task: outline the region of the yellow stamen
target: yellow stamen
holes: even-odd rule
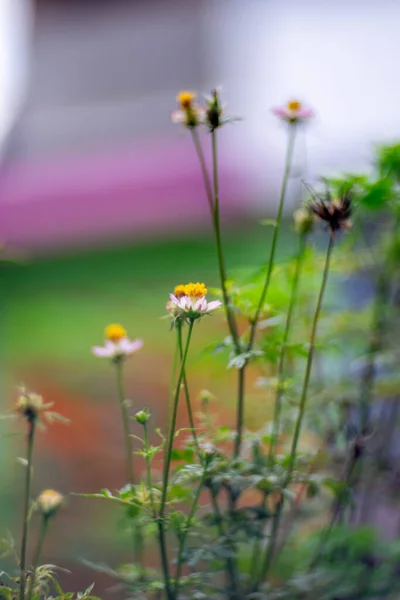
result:
[[[176,286],[174,290],[174,294],[178,299],[187,294],[186,293],[185,288],[186,286],[182,284],[180,284]]]
[[[123,338],[127,337],[127,332],[125,328],[121,325],[119,324],[109,324],[105,329],[105,338],[113,342],[117,342],[121,340]]]
[[[289,101],[287,105],[288,109],[291,111],[295,112],[301,109],[301,103],[298,101]]]
[[[177,97],[177,101],[181,107],[182,109],[186,109],[186,110],[191,108],[194,100],[196,98],[196,94],[194,92],[188,91],[181,91],[178,95]]]
[[[207,292],[207,289],[204,283],[196,282],[198,283],[188,283],[188,284],[184,286],[186,295],[193,298],[200,298],[206,296]]]

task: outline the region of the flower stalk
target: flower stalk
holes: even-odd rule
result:
[[[305,411],[308,390],[310,379],[315,348],[316,333],[324,297],[329,272],[331,259],[335,238],[335,232],[331,230],[326,256],[322,281],[315,312],[310,337],[306,368],[299,408],[298,416],[296,422],[292,443],[286,477],[283,486],[283,492],[290,483],[296,458],[299,439]],[[274,557],[277,541],[280,522],[284,504],[284,499],[282,495],[273,519],[270,541],[267,548],[264,561],[255,588],[256,590],[260,582],[264,581],[267,576]]]
[[[165,525],[164,521],[169,479],[172,451],[175,434],[178,408],[181,384],[183,380],[185,369],[192,333],[194,323],[194,319],[190,319],[187,336],[176,387],[175,392],[171,422],[165,459],[162,494],[158,518],[158,525],[160,548],[165,587],[168,600],[174,600],[175,596],[173,589],[171,585],[165,534]]]
[[[300,234],[299,239],[299,248],[297,256],[294,277],[292,282],[292,286],[290,299],[283,338],[279,359],[277,373],[277,392],[274,409],[272,434],[269,457],[272,461],[276,451],[277,442],[279,437],[280,417],[282,405],[282,399],[284,388],[284,367],[286,354],[286,350],[289,338],[294,310],[297,300],[298,289],[303,262],[306,243],[306,234]]]
[[[25,483],[24,511],[23,514],[23,529],[21,546],[20,565],[20,584],[19,599],[24,600],[26,581],[26,556],[28,536],[29,514],[32,474],[32,465],[35,430],[35,418],[28,419],[27,453],[27,459]]]
[[[33,569],[32,576],[29,588],[28,596],[28,600],[31,600],[34,590],[36,579],[36,575],[39,564],[40,558],[42,551],[44,541],[48,528],[50,520],[50,515],[43,515],[41,527],[40,531],[37,545],[33,565]]]

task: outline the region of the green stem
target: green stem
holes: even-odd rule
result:
[[[129,417],[128,408],[125,394],[123,378],[123,360],[120,359],[116,361],[117,386],[119,402],[121,409],[125,450],[125,459],[126,477],[128,482],[132,487],[134,484],[133,450],[132,438],[130,434]],[[143,536],[139,524],[136,527],[132,524],[133,552],[133,557],[135,562],[141,563],[143,558]]]
[[[175,580],[175,595],[177,599],[178,597],[183,561],[182,561],[187,535],[191,526],[192,521],[194,517],[199,499],[206,475],[207,468],[206,465],[206,460],[201,478],[194,497],[193,501],[185,526],[184,530],[181,536],[180,541],[177,558],[177,568]]]
[[[227,289],[226,280],[227,280],[222,245],[220,224],[219,201],[218,159],[217,150],[217,140],[216,131],[211,131],[212,143],[213,171],[213,192],[214,196],[213,215],[213,222],[216,241],[219,272],[224,306],[228,325],[236,353],[240,355],[241,351],[240,344],[236,321],[230,306],[230,301]]]
[[[284,172],[279,203],[277,216],[274,230],[265,282],[250,330],[248,347],[248,351],[251,351],[255,340],[255,335],[260,314],[264,305],[271,279],[275,258],[278,237],[280,229],[282,218],[286,192],[291,170],[296,132],[296,124],[290,124],[289,134],[286,157]]]
[[[164,523],[165,510],[167,497],[172,450],[174,440],[178,408],[180,389],[182,382],[192,333],[194,321],[190,320],[186,342],[175,392],[171,426],[169,434],[164,470],[163,487],[158,520],[159,539],[163,571],[164,575],[165,585],[168,600],[174,600],[175,595],[171,587],[168,561]]]
[[[189,391],[186,374],[186,368],[183,373],[183,382],[185,397],[189,420],[190,427],[192,431],[193,441],[198,458],[202,463],[202,458],[199,446],[198,441],[190,399]],[[182,362],[183,358],[182,328],[182,322],[177,322],[176,324],[178,343],[180,359]]]
[[[175,347],[172,367],[169,388],[169,397],[167,413],[167,419],[166,438],[169,439],[169,432],[173,400],[174,396],[174,390],[176,374],[179,355],[179,349],[178,338],[177,338]]]
[[[33,569],[32,578],[30,584],[28,596],[28,600],[31,600],[34,589],[37,569],[38,567],[44,541],[48,528],[50,519],[48,516],[44,516],[42,520],[42,524],[39,536],[33,564]]]
[[[299,412],[295,427],[288,469],[287,480],[289,484],[294,466],[299,438],[305,410],[308,389],[312,367],[313,358],[315,349],[315,343],[318,323],[320,315],[328,277],[331,258],[335,240],[334,233],[331,232],[327,251],[323,276],[316,309],[314,316],[311,333],[305,375],[302,392],[300,400]]]
[[[192,128],[191,132],[193,141],[195,148],[199,161],[206,193],[208,203],[211,215],[213,218],[214,210],[214,204],[212,187],[208,173],[206,164],[204,154],[200,140],[198,135],[197,128]]]
[[[300,233],[299,244],[299,249],[296,262],[295,272],[293,280],[290,301],[286,321],[283,339],[279,359],[277,374],[277,394],[275,402],[273,421],[273,426],[269,457],[271,461],[275,453],[279,434],[280,415],[282,406],[282,399],[284,387],[284,379],[283,375],[287,344],[288,343],[294,309],[296,304],[298,288],[303,262],[305,246],[306,246],[306,235]]]
[[[29,514],[30,496],[32,477],[32,464],[35,428],[35,422],[33,419],[28,422],[29,426],[27,440],[27,460],[25,484],[25,494],[23,520],[23,530],[21,547],[20,566],[20,589],[19,596],[20,600],[23,600],[25,594],[26,578],[26,555],[28,535]]]
[[[146,455],[146,481],[149,492],[150,497],[150,501],[153,518],[156,519],[156,511],[154,498],[152,481],[151,472],[151,458],[149,454],[149,446],[148,429],[147,422],[143,422],[144,434],[144,448]]]
[[[227,583],[230,590],[230,594],[233,599],[238,592],[238,583],[236,573],[236,569],[234,559],[231,557],[226,557],[226,564],[228,579]],[[212,504],[220,537],[225,537],[226,534],[223,523],[223,517],[222,517],[218,502],[217,495],[210,489]]]
[[[117,383],[119,402],[121,410],[125,450],[126,479],[130,484],[134,484],[133,452],[132,439],[131,441],[129,422],[129,416],[127,404],[125,396],[123,377],[123,361],[119,359],[116,363]]]
[[[329,272],[331,258],[334,245],[334,232],[331,233],[326,256],[324,271],[311,331],[306,369],[300,401],[298,417],[297,417],[287,472],[283,488],[284,491],[290,483],[296,458],[297,450],[305,409],[315,347],[316,334]],[[257,589],[259,582],[264,581],[269,571],[275,552],[281,515],[283,510],[284,502],[282,497],[277,508],[273,521],[270,539],[263,564],[258,581],[255,589]]]
[[[237,406],[236,429],[236,434],[234,448],[234,457],[238,457],[240,453],[242,441],[243,433],[244,418],[245,376],[245,366],[241,367],[243,368],[238,369],[238,399]]]

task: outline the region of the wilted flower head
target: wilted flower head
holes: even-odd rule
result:
[[[53,405],[53,403],[44,403],[42,397],[38,394],[30,392],[24,387],[19,388],[20,394],[16,402],[16,411],[26,419],[30,423],[34,422],[38,420],[41,412],[45,411]]]
[[[64,496],[57,491],[50,489],[43,491],[39,496],[36,502],[37,507],[45,518],[48,518],[52,516],[60,509],[64,502]]]
[[[307,186],[312,195],[312,201],[310,204],[310,209],[317,218],[325,222],[333,233],[338,231],[347,229],[351,227],[351,221],[350,219],[352,211],[351,203],[352,197],[351,188],[347,187],[340,192],[337,197],[332,197],[328,188],[324,195],[318,195],[308,186]]]
[[[206,300],[207,289],[204,283],[196,282],[198,283],[190,283],[176,286],[173,294],[170,294],[170,299],[176,310],[175,319],[183,318],[181,319],[192,320],[197,319],[206,314],[220,307],[222,303],[219,300],[210,302]]]
[[[303,107],[300,101],[293,100],[288,102],[285,106],[273,108],[272,111],[275,115],[287,122],[292,124],[304,121],[314,116],[314,113],[311,109]]]
[[[121,360],[130,356],[144,345],[141,339],[132,340],[128,337],[126,329],[121,324],[110,324],[105,329],[105,341],[104,346],[96,346],[92,348],[92,351],[95,356],[106,358],[110,358],[114,360]]]
[[[172,113],[172,121],[175,123],[179,123],[190,129],[194,128],[202,122],[204,111],[196,102],[196,93],[189,91],[181,91],[177,96],[177,100],[179,108]]]

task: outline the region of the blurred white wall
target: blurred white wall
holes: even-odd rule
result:
[[[208,43],[203,46],[207,56],[206,69],[209,79],[224,85],[231,110],[245,116],[246,121],[230,132],[229,146],[236,149],[236,160],[247,163],[254,176],[253,181],[258,193],[278,186],[283,162],[285,138],[283,129],[269,112],[270,108],[294,97],[309,103],[318,112],[318,117],[308,130],[306,140],[299,139],[296,165],[308,175],[368,167],[373,144],[379,141],[400,139],[400,89],[399,68],[400,46],[400,2],[396,0],[338,0],[331,2],[311,0],[216,0],[208,3],[203,23]]]
[[[0,0],[0,124],[0,160],[2,155],[5,141],[18,115],[25,96],[28,79],[31,48],[32,14],[30,0]]]

